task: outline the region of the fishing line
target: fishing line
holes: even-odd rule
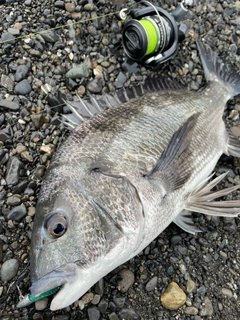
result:
[[[22,36],[20,36],[5,40],[1,40],[0,43],[1,44],[9,42],[15,40],[23,39],[29,37],[34,36],[38,34],[46,33],[47,32],[66,28],[73,25],[77,25],[78,24],[87,22],[92,21],[106,17],[119,14],[121,12],[119,11],[115,12],[113,12],[103,15],[91,18],[81,20],[58,26],[48,29],[30,33],[26,35]],[[1,4],[3,4],[1,1],[6,1],[4,0],[0,0],[0,5]],[[15,2],[14,0],[13,2]],[[3,2],[5,3],[7,2]]]

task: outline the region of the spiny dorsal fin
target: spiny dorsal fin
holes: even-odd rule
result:
[[[183,86],[176,81],[172,79],[164,77],[159,79],[154,77],[147,79],[143,85],[134,86],[130,88],[125,88],[113,94],[106,94],[102,95],[90,96],[90,101],[82,99],[78,96],[79,101],[64,101],[69,108],[72,114],[68,114],[64,115],[66,122],[67,126],[69,121],[71,127],[76,126],[95,115],[100,113],[109,108],[116,107],[133,99],[136,99],[141,97],[148,92],[154,92],[162,90],[170,90],[183,89]]]

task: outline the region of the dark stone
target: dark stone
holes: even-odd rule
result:
[[[22,162],[21,162],[17,157],[13,156],[8,160],[7,166],[7,170],[5,180],[6,178],[6,183],[9,185],[16,185],[18,182],[19,178],[19,174],[20,170],[23,166]]]
[[[16,93],[21,95],[25,95],[31,92],[31,90],[32,90],[28,80],[26,79],[25,79],[21,81],[15,86],[15,91]]]
[[[10,219],[14,221],[18,221],[22,219],[22,218],[26,216],[27,212],[27,210],[24,204],[21,204],[21,205],[15,207],[8,213],[7,218],[7,219],[11,220]]]
[[[22,65],[18,66],[18,67],[16,71],[15,78],[15,80],[18,82],[26,78],[29,71],[29,69],[27,65]]]

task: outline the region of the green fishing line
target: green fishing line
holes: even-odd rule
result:
[[[55,288],[54,288],[45,292],[44,292],[41,294],[37,296],[35,296],[31,294],[29,294],[29,297],[28,297],[31,302],[34,302],[39,300],[43,298],[53,294],[57,292],[60,288],[60,286]]]

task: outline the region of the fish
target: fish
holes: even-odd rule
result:
[[[144,85],[132,88],[114,96],[92,97],[92,102],[67,102],[73,113],[66,120],[74,130],[56,152],[46,171],[37,203],[31,242],[31,294],[35,297],[55,288],[61,287],[51,301],[50,310],[57,310],[68,306],[76,301],[99,280],[117,267],[138,254],[166,228],[173,222],[187,232],[193,233],[202,232],[201,228],[194,223],[191,213],[198,212],[206,215],[230,217],[238,217],[240,210],[240,200],[224,201],[219,198],[237,190],[239,185],[215,191],[214,187],[220,184],[227,172],[215,177],[213,171],[222,154],[240,157],[240,143],[225,126],[223,114],[227,101],[232,97],[240,93],[240,72],[228,67],[208,46],[197,40],[198,49],[207,83],[201,90],[192,92],[168,78],[158,79],[152,78]]]

